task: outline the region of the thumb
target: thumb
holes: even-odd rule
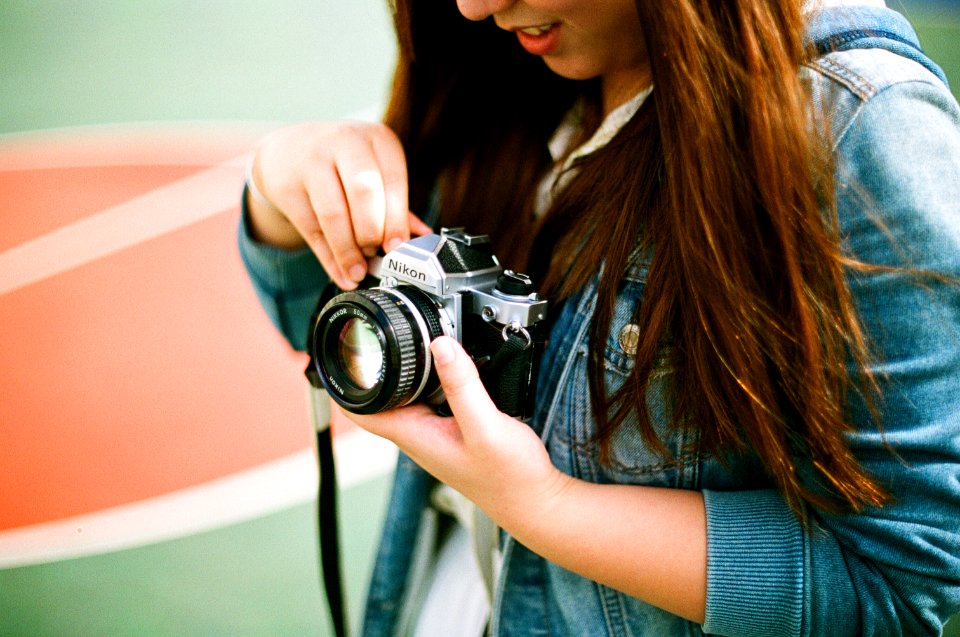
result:
[[[470,357],[456,340],[450,337],[441,336],[434,340],[430,346],[438,376],[450,408],[463,427],[462,417],[469,415],[471,420],[484,420],[498,411],[479,377],[476,367]]]

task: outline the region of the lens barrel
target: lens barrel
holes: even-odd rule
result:
[[[426,294],[411,286],[399,286],[395,288],[372,288],[343,293],[332,299],[320,312],[314,325],[314,362],[318,376],[332,398],[348,411],[361,414],[371,414],[407,404],[434,391],[438,385],[429,350],[430,341],[443,334],[443,324],[438,307]]]

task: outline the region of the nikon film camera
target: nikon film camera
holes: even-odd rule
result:
[[[306,374],[314,388],[322,388],[343,408],[353,413],[370,414],[421,401],[446,414],[443,394],[433,366],[429,345],[437,336],[446,335],[456,338],[475,362],[486,390],[500,410],[522,420],[531,416],[548,302],[538,297],[528,276],[502,269],[491,248],[488,235],[469,235],[461,227],[411,239],[385,256],[372,259],[369,278],[355,291],[344,292],[333,286],[324,294],[312,319],[308,339],[309,366]]]

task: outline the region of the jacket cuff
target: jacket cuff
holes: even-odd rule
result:
[[[804,536],[800,522],[779,494],[772,490],[731,492],[704,491],[708,541],[706,615],[703,630],[709,634],[738,635],[800,635],[803,612]]]
[[[318,299],[329,278],[312,251],[307,248],[291,251],[287,251],[258,243],[252,237],[248,229],[245,205],[238,229],[238,245],[241,259],[247,271],[257,297],[270,320],[284,336],[294,350],[305,351],[307,344],[307,328]]]
[[[318,281],[326,281],[328,277],[313,252],[308,248],[293,250],[284,250],[256,242],[250,233],[245,205],[239,226],[238,241],[241,258],[259,290],[271,295],[282,293],[296,293],[314,290],[318,287]]]

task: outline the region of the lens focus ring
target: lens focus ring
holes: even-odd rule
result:
[[[416,342],[418,338],[408,318],[398,305],[395,299],[376,289],[362,291],[370,300],[377,304],[386,316],[390,326],[393,330],[396,356],[397,360],[395,369],[391,369],[392,357],[387,356],[387,366],[384,370],[384,377],[392,373],[396,373],[396,385],[393,389],[392,395],[381,410],[387,410],[397,406],[405,404],[415,397],[410,395],[417,379],[417,353]]]

